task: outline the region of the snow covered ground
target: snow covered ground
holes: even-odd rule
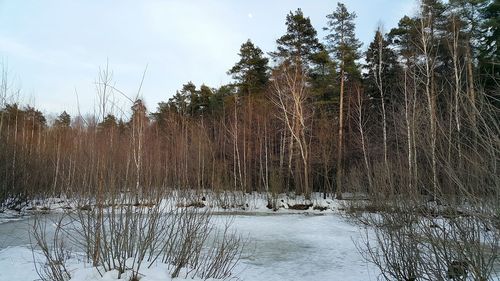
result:
[[[256,281],[306,280],[323,281],[332,280],[363,281],[376,280],[377,274],[376,270],[372,265],[365,262],[356,249],[354,242],[360,238],[361,233],[358,227],[348,222],[338,214],[332,213],[321,215],[311,213],[293,214],[282,213],[274,214],[264,213],[248,215],[235,215],[233,226],[240,234],[248,236],[250,243],[241,261],[236,270],[239,280]],[[29,217],[6,221],[0,225],[0,280],[19,281],[38,280],[33,261],[33,257],[30,249],[27,231],[29,227]],[[70,265],[74,281],[114,280],[116,274],[110,273],[101,278],[94,269],[77,260],[71,260]],[[161,264],[153,268],[144,270],[142,281],[163,281],[170,280],[166,267]]]
[[[171,193],[159,202],[161,209],[166,210],[183,206],[189,207],[194,206],[208,208],[214,212],[220,212],[222,213],[230,211],[237,213],[304,213],[303,209],[295,208],[300,205],[308,207],[307,212],[312,213],[338,213],[337,211],[343,207],[339,200],[335,200],[330,197],[324,199],[322,193],[315,192],[311,196],[311,200],[306,200],[303,195],[285,194],[276,194],[273,199],[269,194],[255,192],[251,193],[237,192],[226,192],[216,193],[209,191],[202,192],[193,190],[181,191],[172,190]],[[84,207],[92,207],[95,203],[95,199],[68,198],[63,196],[56,198],[47,198],[39,200],[32,200],[21,205],[12,206],[20,211],[7,210],[3,213],[0,213],[0,223],[18,219],[19,214],[25,215],[35,212],[61,212]],[[367,195],[361,194],[343,193],[342,197],[345,199],[364,199]],[[135,202],[130,193],[122,193],[117,201],[123,200],[122,203],[129,202]],[[104,202],[111,204],[116,204],[116,202]],[[146,203],[156,204],[156,202],[146,202]],[[275,206],[269,206],[271,201]]]

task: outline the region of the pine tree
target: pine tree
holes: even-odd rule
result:
[[[463,29],[467,34],[470,39],[474,39],[469,42],[473,47],[477,47],[480,42],[479,40],[474,40],[483,37],[483,33],[482,26],[483,16],[482,12],[487,8],[487,4],[491,1],[489,0],[450,0],[448,4],[448,9],[452,13],[456,14],[460,16],[464,25]]]
[[[112,114],[107,114],[102,122],[98,124],[98,126],[99,130],[104,131],[111,129],[116,128],[118,125],[116,117]]]
[[[482,83],[489,96],[491,96],[493,101],[497,108],[500,108],[500,87],[499,87],[500,73],[500,0],[494,0],[489,3],[490,4],[481,10],[481,13],[483,21],[481,27],[484,36],[480,39],[482,44],[480,48],[479,58],[480,76]]]
[[[226,98],[232,96],[236,95],[236,90],[234,86],[235,85],[229,84],[228,85],[224,85],[214,90],[213,94],[210,99],[210,110],[213,117],[218,116],[220,117],[224,112],[224,108],[226,100]]]
[[[287,15],[286,19],[287,33],[281,37],[276,41],[277,45],[277,51],[270,53],[273,59],[278,62],[286,62],[298,65],[304,67],[306,71],[310,69],[314,54],[322,50],[323,46],[319,42],[317,38],[317,32],[311,24],[309,17],[304,17],[302,10],[299,7],[295,12],[291,12]]]
[[[436,86],[436,78],[439,76],[447,76],[446,71],[448,70],[449,52],[445,49],[446,44],[447,24],[448,23],[446,15],[446,7],[442,0],[421,0],[420,12],[418,20],[418,29],[421,39],[423,35],[428,37],[428,57],[431,68],[432,75],[431,80],[431,91],[437,91]],[[420,46],[423,43],[418,40]]]
[[[311,87],[315,108],[320,110],[317,112],[326,113],[333,113],[333,104],[338,104],[338,90],[335,83],[336,75],[336,65],[332,60],[326,50],[322,50],[312,56],[313,67],[311,70],[309,75],[310,79]]]
[[[500,41],[498,40],[500,37],[500,0],[493,0],[486,6],[481,9],[481,16],[483,20],[481,26],[483,33],[483,40],[482,40],[484,48],[482,48],[483,56],[493,58],[497,66],[500,56]]]
[[[324,29],[330,33],[325,37],[328,43],[328,47],[343,74],[354,78],[360,76],[356,62],[360,57],[359,49],[362,45],[355,35],[355,25],[354,21],[357,15],[353,12],[349,12],[344,4],[338,3],[337,9],[331,14],[327,15],[328,23]]]
[[[196,112],[198,114],[205,115],[210,112],[210,102],[214,94],[212,89],[204,84],[200,86],[200,89],[198,93],[198,102]]]
[[[261,49],[255,46],[250,39],[241,46],[239,55],[240,59],[228,72],[237,83],[239,93],[248,95],[254,93],[262,92],[265,88],[269,80],[268,59],[264,57],[264,54]]]
[[[414,64],[416,60],[417,48],[415,42],[417,42],[417,32],[416,28],[417,24],[417,20],[408,16],[404,16],[398,23],[398,27],[391,29],[388,35],[388,39],[399,57],[399,60],[408,67]]]
[[[55,119],[54,124],[54,126],[57,128],[69,128],[70,126],[71,120],[71,116],[65,111],[64,111]]]
[[[176,93],[173,97],[169,99],[168,104],[169,108],[174,111],[182,115],[192,115],[193,111],[193,101],[196,105],[197,99],[196,86],[191,82],[186,83],[188,84],[184,84],[181,90],[176,92]]]
[[[22,115],[25,123],[26,124],[28,128],[39,129],[45,128],[47,124],[46,123],[46,119],[42,112],[31,106],[27,106],[24,110]]]
[[[342,179],[343,169],[342,165],[343,151],[344,102],[344,88],[345,82],[358,78],[360,74],[355,61],[359,58],[359,50],[361,44],[355,35],[355,26],[354,21],[356,14],[348,11],[344,4],[338,3],[337,9],[331,14],[327,15],[328,20],[327,25],[324,29],[330,32],[326,37],[328,42],[328,46],[339,67],[340,79],[339,121],[337,156],[337,166],[336,183],[337,197],[340,198],[342,193]]]
[[[149,118],[147,116],[147,112],[146,107],[143,102],[142,99],[136,99],[134,103],[131,108],[132,112],[132,114],[130,122],[132,124],[140,124],[140,126],[144,126],[149,122]]]
[[[384,36],[380,30],[377,30],[375,34],[374,39],[370,44],[365,54],[365,63],[362,67],[367,71],[364,75],[365,85],[365,90],[372,100],[380,98],[379,88],[378,84],[383,84],[383,89],[386,103],[396,102],[398,98],[397,96],[390,96],[390,94],[395,92],[396,88],[398,73],[400,73],[400,68],[397,56],[393,49],[391,49],[389,40]]]

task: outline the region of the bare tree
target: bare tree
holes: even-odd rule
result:
[[[370,192],[373,192],[372,174],[369,161],[369,157],[366,137],[365,132],[365,128],[367,121],[363,117],[364,112],[363,109],[363,99],[359,85],[356,89],[357,96],[355,108],[355,113],[357,126],[360,134],[361,143],[361,147],[363,152],[363,156],[366,173],[368,179]]]
[[[272,84],[273,86],[273,95],[272,100],[275,105],[281,112],[281,117],[287,130],[291,137],[290,146],[297,144],[302,162],[303,174],[303,191],[308,199],[311,191],[310,184],[310,174],[309,176],[310,157],[309,138],[307,137],[308,123],[311,116],[310,110],[307,107],[308,92],[306,78],[302,68],[296,65],[290,65],[284,62],[279,69],[274,72]]]
[[[432,32],[432,15],[426,15],[423,11],[419,21],[419,37],[420,43],[418,46],[422,53],[422,58],[424,62],[423,71],[422,71],[424,78],[424,90],[427,101],[428,120],[430,127],[431,159],[432,185],[432,192],[435,201],[439,195],[437,164],[436,148],[437,136],[437,131],[436,100],[434,86],[434,73],[435,61],[433,58],[433,43],[431,40],[433,35]]]

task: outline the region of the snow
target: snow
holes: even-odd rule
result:
[[[360,236],[359,229],[346,221],[338,215],[282,215],[280,216],[242,216],[235,220],[234,227],[243,233],[248,232],[251,240],[255,242],[255,251],[253,256],[242,261],[242,266],[246,266],[246,270],[241,274],[242,280],[340,280],[351,281],[376,280],[374,274],[375,270],[372,265],[365,262],[357,251],[354,243]]]
[[[21,246],[15,246],[0,250],[0,280],[18,281],[39,280],[33,261],[34,257],[38,260],[42,259],[42,255],[37,252],[33,254],[30,248]],[[104,273],[102,278],[97,270],[89,265],[84,263],[81,259],[75,258],[68,262],[72,276],[71,281],[92,281],[96,280],[103,281],[108,281],[117,280],[117,271],[111,271]],[[140,281],[155,281],[182,280],[184,279],[171,279],[165,265],[147,269],[142,270],[143,276]],[[121,280],[128,280],[129,275],[125,274]],[[188,279],[197,281],[198,279]]]
[[[332,280],[363,281],[378,280],[379,273],[375,266],[365,261],[358,252],[356,244],[367,231],[346,220],[342,215],[343,202],[331,198],[323,199],[321,194],[315,193],[309,201],[302,196],[279,194],[275,199],[278,210],[268,209],[268,198],[267,194],[251,193],[220,193],[193,191],[189,192],[183,191],[159,202],[161,210],[167,211],[184,206],[192,205],[211,210],[216,215],[212,222],[219,228],[231,218],[233,230],[247,238],[249,242],[238,265],[235,269],[236,277],[228,280],[266,281],[291,280]],[[44,260],[39,252],[32,253],[28,234],[33,213],[48,213],[47,218],[54,219],[62,212],[77,208],[84,202],[68,199],[63,197],[35,201],[21,208],[21,212],[7,211],[0,213],[0,280],[39,280],[32,258]],[[68,261],[68,266],[71,272],[72,281],[88,281],[117,280],[117,272],[106,272],[102,277],[97,270],[83,260],[78,253],[73,253],[73,258]],[[141,281],[165,281],[172,280],[169,275],[169,267],[165,264],[157,263],[150,268],[142,267],[140,271]],[[306,204],[321,208],[298,210],[291,208],[297,204]],[[351,198],[363,199],[363,194],[346,194],[344,198]],[[129,280],[130,272],[126,272],[120,280]],[[173,280],[197,280],[177,278]]]
[[[210,191],[185,190],[183,191],[173,190],[171,194],[160,201],[161,209],[166,210],[183,206],[189,206],[193,204],[200,203],[211,211],[224,213],[230,211],[238,213],[302,213],[305,211],[299,210],[293,210],[292,206],[296,204],[312,204],[313,206],[306,211],[312,213],[336,213],[340,207],[339,201],[331,198],[324,199],[322,193],[313,193],[310,200],[306,200],[303,195],[285,194],[278,194],[274,197],[278,210],[273,210],[268,208],[270,195],[263,193],[254,192],[250,193],[238,192],[223,192],[217,193]],[[0,214],[0,223],[16,220],[21,216],[33,213],[62,212],[82,207],[82,206],[95,201],[91,199],[87,200],[67,198],[66,196],[32,200],[24,205],[15,207],[21,211],[17,212],[8,210]],[[130,194],[122,193],[122,199],[128,198]],[[351,194],[345,193],[346,198],[355,197]],[[313,209],[313,207],[320,207],[324,210]],[[107,202],[111,204],[115,202]]]
[[[33,262],[33,257],[31,249],[27,247],[15,246],[0,250],[0,280],[21,281],[25,281],[38,279]]]
[[[250,281],[313,280],[317,281],[328,280],[363,281],[376,280],[377,275],[374,267],[363,260],[356,248],[354,243],[361,235],[358,226],[351,224],[337,213],[329,213],[321,215],[317,211],[300,214],[280,213],[254,213],[250,215],[235,215],[232,228],[248,238],[249,243],[241,261],[235,271],[239,279]],[[28,220],[24,219],[0,224],[0,256],[0,280],[19,281],[34,280],[39,279],[34,267],[33,256],[26,235]],[[97,271],[76,256],[69,261],[69,266],[72,276],[72,281],[116,280],[117,272],[107,272],[102,278]],[[141,281],[166,281],[171,280],[168,274],[168,270],[166,264],[157,264],[149,269],[143,268]],[[219,224],[224,223],[227,216],[221,215],[215,222]],[[39,254],[35,252],[35,257],[40,258]],[[12,237],[21,237],[13,240]]]

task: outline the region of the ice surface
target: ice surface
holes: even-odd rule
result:
[[[373,266],[365,262],[357,251],[354,242],[359,239],[360,233],[358,228],[337,215],[297,215],[264,216],[257,217],[253,216],[244,216],[238,217],[234,224],[235,228],[244,233],[248,233],[255,246],[255,251],[252,257],[244,259],[240,265],[247,268],[241,275],[243,280],[341,280],[351,281],[376,280]]]
[[[343,280],[350,281],[363,281],[376,280],[377,275],[373,266],[365,262],[357,251],[354,243],[361,235],[359,228],[343,219],[340,215],[330,213],[325,215],[297,214],[235,215],[232,229],[249,238],[250,243],[241,262],[236,269],[239,279],[250,281],[312,280],[317,281]],[[0,280],[19,281],[34,280],[38,279],[33,262],[33,258],[29,245],[29,240],[26,234],[29,221],[25,219],[18,221],[11,221],[0,225]],[[73,281],[115,280],[116,274],[109,273],[101,278],[97,272],[84,263],[72,260],[70,267],[72,271]],[[150,269],[144,269],[142,281],[169,280],[166,266],[161,264]],[[225,216],[219,216],[214,221],[220,223],[226,222]]]

